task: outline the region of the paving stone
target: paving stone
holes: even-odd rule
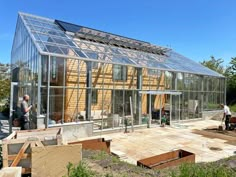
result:
[[[166,152],[168,152],[174,149],[179,149],[181,148],[196,154],[196,162],[206,162],[218,160],[233,154],[235,150],[235,146],[225,143],[225,140],[217,139],[213,139],[196,134],[192,133],[193,129],[198,129],[200,130],[210,126],[218,126],[219,121],[209,120],[205,120],[201,121],[197,121],[193,123],[182,123],[187,125],[188,129],[177,129],[169,127],[162,128],[157,126],[152,126],[152,128],[135,131],[127,135],[119,133],[115,133],[108,135],[113,139],[111,146],[113,150],[119,150],[125,153],[127,157],[136,160],[140,160],[144,156],[153,154],[157,155]],[[213,151],[209,149],[210,146],[214,147],[214,146],[218,147],[222,149],[222,151]]]

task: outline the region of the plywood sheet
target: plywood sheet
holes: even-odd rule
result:
[[[31,171],[32,177],[43,177],[41,176],[50,177],[57,177],[62,176],[67,174],[67,169],[66,167],[68,164],[70,162],[74,164],[78,164],[82,159],[82,146],[81,144],[78,144],[74,145],[68,145],[40,147],[32,147],[32,166]]]

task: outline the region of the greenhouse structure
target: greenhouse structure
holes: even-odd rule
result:
[[[72,125],[89,124],[92,130],[115,129],[129,125],[138,126],[153,122],[160,123],[161,117],[165,115],[169,123],[192,119],[202,119],[205,112],[212,111],[219,109],[219,104],[225,102],[225,77],[185,57],[169,48],[159,46],[146,42],[66,22],[23,13],[19,13],[15,33],[11,54],[12,74],[11,108],[16,111],[11,113],[13,119],[18,117],[19,104],[24,94],[28,94],[33,108],[30,114],[33,124],[38,128],[42,126],[48,127]]]

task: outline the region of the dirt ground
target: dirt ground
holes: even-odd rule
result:
[[[146,177],[160,177],[160,172],[149,169],[146,169],[133,165],[127,163],[119,160],[117,157],[113,156],[101,151],[95,151],[83,150],[83,160],[89,167],[91,169],[96,172],[96,177]]]
[[[214,127],[214,128],[211,127],[206,129],[200,130],[193,130],[193,134],[194,133],[210,138],[216,138],[221,139],[227,141],[225,142],[232,145],[236,145],[236,130],[228,131],[224,130],[222,131],[218,130],[218,127]]]

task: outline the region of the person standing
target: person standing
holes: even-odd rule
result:
[[[221,104],[222,109],[223,107],[224,112],[222,122],[225,118],[225,122],[226,130],[229,130],[229,124],[231,116],[231,113],[229,107],[227,105]]]
[[[30,129],[29,120],[29,112],[32,107],[32,105],[30,106],[28,106],[28,102],[30,98],[29,95],[24,95],[23,97],[23,101],[21,103],[21,111],[22,115],[21,120],[21,130],[28,130]]]

